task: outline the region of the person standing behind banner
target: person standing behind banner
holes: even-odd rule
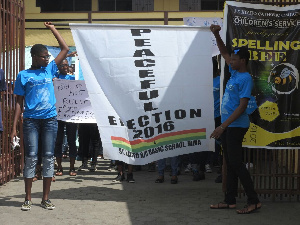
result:
[[[97,157],[99,152],[102,147],[102,144],[98,127],[96,123],[79,123],[78,131],[79,141],[79,149],[78,153],[82,159],[82,164],[78,169],[78,171],[86,171],[91,170],[89,171],[93,172],[97,171]],[[92,160],[91,164],[91,168],[88,167],[88,159],[91,155]]]
[[[72,176],[76,176],[77,174],[74,167],[77,154],[76,140],[77,124],[58,120],[58,127],[54,153],[55,153],[56,160],[58,165],[57,170],[55,174],[57,176],[62,176],[63,174],[62,161],[63,153],[63,149],[64,131],[66,127],[66,130],[67,140],[69,148],[70,166],[69,175]],[[67,59],[64,59],[60,65],[58,65],[59,73],[55,75],[59,79],[71,80],[75,80],[75,76],[74,75],[70,75],[68,74],[69,70],[69,67]]]
[[[212,58],[213,66],[213,87],[214,107],[214,114],[215,128],[216,128],[221,125],[220,105],[220,71],[218,68],[218,63],[216,58]],[[221,173],[222,169],[222,160],[221,145],[220,140],[216,140],[215,143],[215,151],[213,154],[213,158],[212,160],[214,165],[216,165],[220,167],[219,171]],[[222,181],[222,174],[221,174],[216,178],[215,181],[217,183],[221,183]]]
[[[66,58],[69,48],[62,37],[51,22],[45,22],[44,25],[51,31],[58,42],[61,50],[55,59],[49,63],[50,56],[46,47],[41,44],[36,44],[31,48],[32,64],[30,69],[21,71],[18,75],[15,84],[14,94],[16,95],[16,103],[15,112],[12,130],[10,137],[12,143],[17,134],[17,125],[23,106],[23,100],[25,103],[25,110],[23,114],[23,128],[25,156],[24,174],[25,186],[25,200],[21,208],[22,210],[26,211],[30,210],[32,206],[31,195],[32,182],[35,175],[35,170],[37,162],[37,157],[39,138],[41,134],[43,170],[43,194],[41,203],[41,207],[51,210],[56,207],[49,199],[50,188],[52,179],[54,172],[54,149],[57,132],[57,114],[55,104],[56,101],[54,92],[53,79],[58,69],[57,66]]]
[[[248,49],[245,47],[239,47],[235,48],[230,56],[224,43],[219,34],[221,27],[217,25],[211,25],[210,28],[216,39],[218,47],[222,56],[229,67],[229,71],[231,76],[227,83],[224,95],[223,96],[221,110],[221,120],[222,124],[215,129],[210,136],[210,138],[221,138],[223,150],[223,154],[227,165],[227,182],[224,202],[222,202],[210,206],[211,209],[232,209],[236,208],[236,199],[238,187],[238,177],[243,186],[247,196],[247,204],[243,209],[235,211],[239,214],[249,214],[261,208],[261,204],[255,191],[253,183],[250,174],[242,160],[243,153],[242,144],[243,139],[250,125],[250,121],[246,110],[253,86],[253,81],[251,76],[247,70],[247,66],[250,55]]]
[[[178,176],[177,178],[178,172],[178,156],[172,156],[174,157],[170,157],[171,165],[171,184],[177,184],[178,182]],[[158,172],[159,176],[158,177],[155,181],[155,183],[163,183],[164,181],[164,173],[166,165],[166,158],[165,158],[158,160]]]
[[[0,71],[0,92],[6,91],[7,89],[5,79],[4,71],[1,68]],[[3,128],[2,119],[2,110],[1,95],[0,98],[0,140],[2,137]],[[0,146],[0,156],[2,151],[1,148],[1,144]]]

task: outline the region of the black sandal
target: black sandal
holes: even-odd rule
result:
[[[57,176],[62,176],[63,174],[63,169],[57,169],[56,173],[54,174]]]
[[[177,184],[178,183],[178,179],[177,176],[172,176],[171,183],[172,184]]]
[[[69,174],[71,176],[76,176],[77,174],[77,173],[74,168],[72,169],[70,169]]]
[[[243,209],[235,211],[239,214],[249,214],[254,212],[261,208],[261,203],[259,202],[260,203],[253,204],[249,204],[245,205]],[[253,209],[249,210],[248,208],[253,205],[254,205],[255,207]],[[260,206],[257,205],[260,204]]]

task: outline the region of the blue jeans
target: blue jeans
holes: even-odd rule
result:
[[[63,153],[62,155],[63,150],[62,148],[64,136],[64,129],[66,126],[67,143],[68,141],[69,151],[69,157],[72,158],[76,158],[77,155],[76,138],[77,124],[75,123],[71,123],[62,121],[58,121],[58,126],[56,142],[55,147],[55,156],[59,158],[62,158]]]
[[[35,170],[38,159],[38,155],[39,137],[41,138],[40,142],[41,146],[41,150],[43,167],[43,177],[52,177],[54,173],[54,150],[57,133],[57,121],[56,117],[46,119],[41,119],[25,118],[23,124],[24,143],[25,155],[25,161],[24,170],[23,174],[25,178],[33,178],[35,175]]]
[[[178,157],[176,156],[174,157],[170,157],[171,162],[172,176],[177,176],[178,162]],[[166,164],[166,158],[158,160],[158,170],[159,176],[164,176],[164,171]]]

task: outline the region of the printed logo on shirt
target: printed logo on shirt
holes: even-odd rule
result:
[[[52,82],[51,78],[45,78],[41,80],[37,80],[33,77],[29,77],[31,78],[28,78],[28,82],[31,88],[32,87],[39,85],[47,84]]]

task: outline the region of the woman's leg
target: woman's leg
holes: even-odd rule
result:
[[[35,176],[35,172],[36,166],[38,159],[37,155],[38,151],[38,145],[39,131],[38,120],[32,119],[24,119],[23,126],[24,141],[25,157],[25,161],[24,170],[23,174],[25,183],[25,200],[30,200],[31,202],[31,192],[33,177]]]
[[[158,169],[159,177],[164,177],[164,171],[166,164],[166,158],[158,160]]]
[[[178,165],[179,159],[178,161],[178,156],[173,156],[175,157],[171,157],[171,165],[172,173],[172,177],[177,177],[178,171]]]
[[[75,170],[74,166],[75,162],[76,154],[77,156],[76,138],[77,124],[75,123],[66,123],[66,129],[67,139],[69,147],[70,166],[70,171],[73,170],[71,171]]]
[[[53,175],[54,171],[54,150],[56,139],[57,133],[57,129],[58,127],[56,117],[52,117],[52,118],[42,120],[41,123],[41,134],[42,142],[43,170],[43,174],[44,178],[43,187],[43,200],[48,200],[49,198],[50,188]]]
[[[64,132],[65,122],[63,121],[58,121],[58,126],[56,139],[54,152],[56,159],[58,167],[56,174],[58,176],[59,176],[63,175],[62,160],[62,147],[64,136]]]

